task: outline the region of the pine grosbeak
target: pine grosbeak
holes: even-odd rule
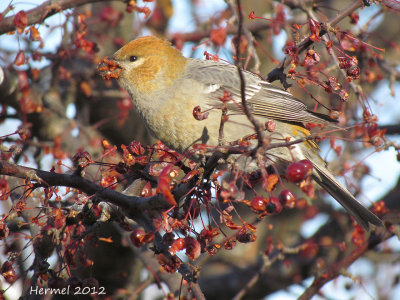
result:
[[[240,78],[236,66],[213,61],[186,58],[167,41],[153,36],[145,36],[129,42],[114,54],[109,62],[113,66],[101,75],[117,78],[122,88],[128,91],[137,109],[151,133],[169,147],[183,153],[194,144],[201,143],[213,146],[219,145],[222,99],[228,93],[232,100],[227,102],[228,119],[223,128],[223,145],[227,145],[255,132],[252,124],[244,113],[241,104]],[[306,123],[325,124],[334,121],[327,116],[309,111],[305,105],[293,97],[290,93],[276,87],[247,71],[243,71],[245,86],[246,103],[252,114],[263,124],[273,119],[275,129],[271,132],[265,132],[275,141],[281,142],[306,137],[311,133],[302,126]],[[355,199],[351,193],[342,186],[326,167],[325,163],[318,153],[318,148],[314,142],[308,141],[287,147],[269,149],[265,155],[268,164],[272,164],[276,170],[284,170],[291,162],[306,159],[313,164],[312,178],[338,201],[357,221],[365,229],[369,230],[369,223],[380,226],[382,221]],[[193,112],[196,107],[209,114],[202,120],[196,120]],[[253,171],[254,162],[247,167],[245,171]],[[110,70],[114,72],[119,74],[111,74]]]

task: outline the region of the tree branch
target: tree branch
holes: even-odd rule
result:
[[[42,23],[46,19],[51,16],[65,10],[72,8],[81,6],[87,4],[99,2],[109,2],[109,0],[48,0],[40,5],[26,12],[26,14],[28,21],[27,26],[38,23]],[[14,23],[14,16],[9,16],[0,21],[0,34],[8,33],[17,29],[16,25]],[[112,0],[115,1],[123,1],[121,0]]]
[[[126,215],[131,218],[134,219],[142,212],[146,210],[161,210],[170,208],[170,206],[161,194],[150,197],[146,197],[128,196],[113,190],[98,185],[88,180],[77,175],[73,175],[54,173],[16,165],[4,161],[0,161],[0,174],[26,179],[36,183],[36,186],[62,186],[75,188],[89,195],[95,195],[106,201],[118,206],[126,211]],[[180,185],[172,191],[177,200],[182,197],[190,190],[192,181]]]

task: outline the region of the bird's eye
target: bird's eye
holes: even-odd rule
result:
[[[129,58],[130,62],[133,62],[137,60],[139,58],[136,56],[130,56]]]

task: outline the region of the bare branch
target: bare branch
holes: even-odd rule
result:
[[[87,4],[99,2],[110,2],[107,0],[49,0],[34,8],[26,12],[26,15],[28,19],[27,25],[33,25],[31,24],[42,23],[46,19],[51,16],[65,10],[72,8],[81,6]],[[2,34],[13,31],[17,28],[14,23],[14,16],[10,16],[3,19],[0,23],[0,34]],[[123,1],[119,0],[117,1]]]
[[[384,230],[380,235],[376,234],[371,234],[370,238],[364,242],[361,246],[353,251],[348,255],[347,255],[340,261],[332,265],[331,268],[321,274],[320,276],[316,277],[312,283],[298,299],[303,300],[310,299],[317,294],[322,287],[328,282],[336,278],[340,275],[342,271],[347,269],[352,263],[360,257],[364,255],[367,251],[371,250],[380,243],[394,235],[388,231]]]

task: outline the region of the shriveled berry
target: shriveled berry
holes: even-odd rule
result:
[[[276,205],[276,203],[268,202],[266,206],[266,211],[269,213],[275,213],[277,208]]]
[[[270,197],[269,202],[270,203],[271,203],[275,205],[275,209],[274,213],[280,213],[282,210],[282,205],[277,197]]]

